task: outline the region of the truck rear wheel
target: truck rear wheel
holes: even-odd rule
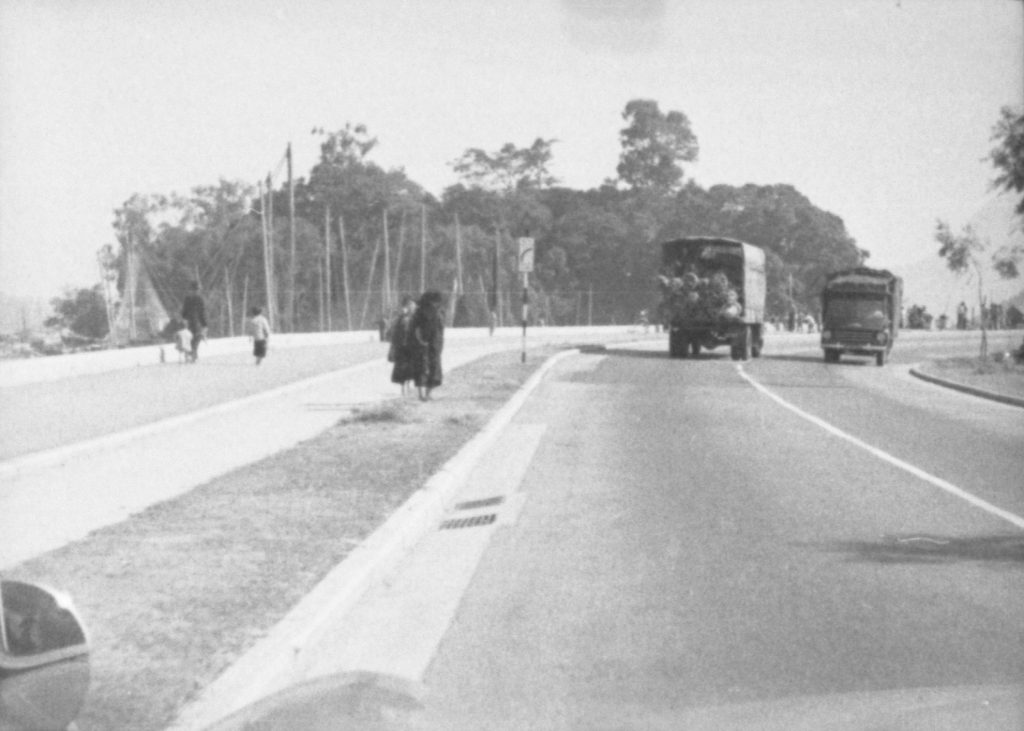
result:
[[[743,328],[741,337],[740,350],[741,359],[748,362],[752,357],[753,337],[752,328],[748,325]]]
[[[689,340],[688,335],[685,331],[679,330],[671,330],[669,341],[669,353],[671,358],[683,358],[687,357],[689,345]]]
[[[700,353],[701,347],[700,342],[696,339],[692,339],[689,344],[690,348],[690,353],[692,357],[697,357]]]

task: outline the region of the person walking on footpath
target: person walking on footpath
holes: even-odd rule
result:
[[[268,320],[264,315],[261,307],[252,307],[250,311],[250,318],[248,322],[248,330],[253,342],[253,355],[257,366],[261,364],[262,359],[266,357],[270,331],[270,324]]]
[[[415,351],[414,368],[414,378],[420,399],[425,401],[430,399],[432,390],[440,386],[443,379],[441,359],[444,337],[444,330],[441,293],[434,291],[428,291],[421,296],[412,319],[412,338]]]
[[[393,365],[391,376],[392,383],[399,384],[401,388],[401,393],[404,397],[410,390],[409,383],[414,380],[416,370],[415,365],[416,352],[414,347],[412,331],[412,322],[416,307],[414,299],[408,295],[404,295],[401,300],[401,309],[399,314],[391,325],[389,334],[390,340],[388,359]]]
[[[184,298],[181,316],[191,333],[191,351],[188,357],[189,361],[195,363],[198,357],[199,343],[205,338],[207,327],[205,304],[199,292],[199,284],[196,280],[190,283],[189,293]]]

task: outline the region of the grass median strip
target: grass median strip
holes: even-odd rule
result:
[[[985,361],[967,357],[939,359],[922,364],[919,369],[924,374],[993,393],[1020,399],[1024,397],[1024,365],[1015,363],[1012,358],[999,354],[999,360],[992,358]]]
[[[357,409],[326,432],[291,449],[207,483],[177,499],[155,505],[127,521],[95,532],[86,538],[16,567],[5,576],[38,581],[69,592],[85,619],[93,647],[93,674],[89,697],[77,724],[82,731],[125,729],[141,731],[166,727],[180,709],[264,634],[479,430],[555,349],[537,349],[521,364],[518,350],[490,356],[451,371],[431,402],[420,403],[415,396]]]

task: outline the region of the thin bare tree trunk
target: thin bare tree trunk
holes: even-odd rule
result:
[[[364,327],[370,301],[374,295],[373,286],[373,281],[381,240],[378,239],[373,252],[369,274],[367,281],[367,287],[363,310],[359,325],[360,331]]]
[[[349,282],[346,240],[343,216],[339,213],[338,219],[339,237],[339,243],[341,250],[342,269],[343,285],[345,297],[345,307],[347,330],[352,331],[352,315]]]

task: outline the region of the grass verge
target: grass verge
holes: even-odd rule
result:
[[[287,451],[215,479],[174,500],[157,504],[124,522],[94,532],[85,538],[13,568],[5,576],[44,583],[70,593],[83,616],[92,641],[92,681],[88,700],[77,722],[80,731],[162,729],[172,722],[179,710],[261,637],[480,429],[555,349],[533,350],[524,365],[515,351],[487,357],[452,371],[431,402],[421,403],[413,396],[353,412],[330,430]]]
[[[1024,398],[1024,365],[1019,365],[1004,357],[997,360],[991,357],[985,361],[974,358],[957,357],[932,361],[922,364],[918,369],[927,375],[1003,395],[1018,398]]]

